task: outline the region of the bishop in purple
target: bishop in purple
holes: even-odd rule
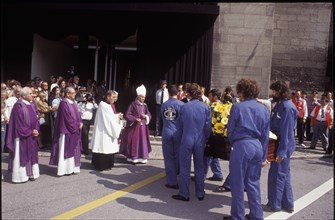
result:
[[[60,176],[72,174],[78,174],[80,171],[80,161],[82,149],[81,138],[81,130],[83,125],[77,105],[75,101],[75,90],[71,87],[67,87],[65,92],[66,94],[65,98],[60,102],[59,107],[57,111],[57,116],[55,120],[53,140],[49,165],[57,165],[57,175]]]
[[[127,158],[127,162],[138,163],[147,163],[148,156],[151,151],[151,148],[149,136],[149,130],[148,125],[151,119],[151,114],[148,109],[146,103],[144,103],[146,92],[144,85],[142,85],[136,89],[137,95],[136,99],[130,104],[125,115],[125,118],[127,122],[124,132],[122,133],[122,137],[120,147],[120,153],[124,154]]]
[[[29,87],[23,87],[20,93],[21,98],[16,102],[12,110],[8,128],[8,134],[6,143],[9,150],[8,166],[8,170],[12,175],[12,183],[23,183],[29,180],[36,180],[39,176],[38,153],[39,146],[38,145],[38,137],[40,128],[38,118],[39,116],[36,104],[33,100],[32,92]]]

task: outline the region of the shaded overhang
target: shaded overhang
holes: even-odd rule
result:
[[[2,24],[5,24],[5,30],[17,31],[21,31],[25,30],[40,34],[44,37],[51,40],[59,40],[71,35],[79,35],[83,34],[96,36],[106,42],[113,44],[135,34],[139,27],[144,24],[155,23],[154,28],[160,25],[168,27],[168,25],[181,25],[178,23],[198,25],[209,20],[214,21],[219,14],[219,6],[215,3],[117,3],[95,2],[78,3],[56,2],[37,3],[25,2],[19,2],[14,0],[14,2],[8,2],[3,4],[2,11]]]
[[[177,13],[196,14],[219,15],[219,6],[215,3],[150,3],[87,3],[47,3],[31,3],[27,2],[13,3],[7,2],[9,3],[4,3],[5,8],[10,9],[41,10],[64,11],[69,11],[73,10],[78,11],[84,10],[85,11],[110,11],[119,12],[144,12],[167,13]]]

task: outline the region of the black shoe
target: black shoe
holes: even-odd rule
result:
[[[207,178],[207,180],[214,181],[222,181],[223,179],[224,178],[213,177],[215,176]]]
[[[204,196],[202,197],[198,197],[199,202],[200,201],[203,201],[204,200]]]
[[[305,148],[308,149],[317,149],[314,147],[307,147],[309,148]]]
[[[278,210],[267,205],[263,205],[263,207],[262,207],[264,212],[278,212],[281,210]]]
[[[225,216],[224,215],[223,220],[231,220],[232,219],[231,216]]]
[[[289,213],[293,213],[294,212],[294,208],[282,208],[283,210]]]
[[[224,186],[220,186],[212,190],[214,192],[228,192],[232,191],[228,188]]]
[[[327,154],[332,154],[332,151],[328,151],[328,150],[324,153]]]
[[[250,220],[251,219],[249,214],[246,214],[245,217],[246,220]]]
[[[29,181],[35,181],[36,179],[31,177],[30,176]]]
[[[179,188],[178,184],[174,185],[165,184],[165,187],[173,189],[179,189]]]
[[[172,198],[176,200],[185,201],[189,201],[189,198],[186,198],[178,194],[179,195],[172,195]]]

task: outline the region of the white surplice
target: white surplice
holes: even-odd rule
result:
[[[122,122],[119,117],[119,114],[115,114],[112,109],[111,105],[103,101],[100,103],[96,113],[95,121],[91,141],[92,153],[113,154],[119,152],[119,145],[118,140],[122,127]]]

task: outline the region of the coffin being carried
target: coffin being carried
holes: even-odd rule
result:
[[[231,145],[229,142],[228,138],[220,135],[211,134],[211,135],[206,145],[205,151],[205,155],[212,156],[215,158],[220,158],[224,160],[229,160],[230,153],[231,149]]]
[[[267,159],[270,163],[271,162],[275,161],[276,157],[276,153],[278,148],[279,140],[277,136],[273,133],[270,130],[269,138],[268,151],[268,155]]]
[[[231,149],[231,145],[229,142],[228,138],[220,135],[211,134],[211,135],[206,145],[205,151],[205,155],[213,156],[215,158],[219,158],[225,160],[229,160],[230,153]],[[270,162],[274,161],[276,157],[276,153],[278,146],[278,138],[275,134],[270,131],[269,137],[268,152],[268,156],[267,160]]]

